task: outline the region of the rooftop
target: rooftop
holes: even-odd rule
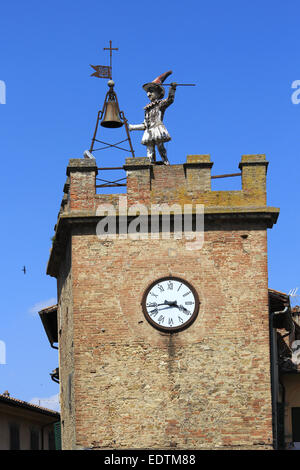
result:
[[[17,407],[39,413],[57,418],[59,421],[60,417],[60,413],[56,411],[33,404],[30,403],[16,398],[10,397],[9,393],[7,391],[2,394],[0,394],[0,403],[2,403],[6,404],[10,406]]]

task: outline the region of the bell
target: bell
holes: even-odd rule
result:
[[[105,104],[105,112],[103,120],[101,122],[101,126],[108,128],[117,128],[122,127],[123,123],[120,118],[120,114],[117,102],[109,100]]]

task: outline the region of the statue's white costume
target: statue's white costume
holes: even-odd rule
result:
[[[129,125],[129,130],[144,130],[144,132],[141,143],[147,146],[147,155],[151,162],[155,162],[155,147],[156,145],[164,163],[169,164],[164,143],[170,141],[171,138],[163,122],[164,114],[167,107],[173,103],[175,95],[176,87],[175,83],[171,84],[171,85],[167,99],[161,99],[164,95],[164,89],[161,83],[173,72],[169,71],[156,78],[153,82],[143,85],[143,87],[147,93],[151,101],[149,104],[144,107],[145,115],[144,121],[142,124],[134,125]]]

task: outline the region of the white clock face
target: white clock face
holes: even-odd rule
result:
[[[168,277],[159,279],[151,284],[145,292],[142,303],[144,314],[149,323],[153,326],[159,329],[171,332],[180,330],[187,327],[193,322],[197,315],[199,307],[199,302],[197,293],[193,287],[186,281],[182,279],[174,277]]]

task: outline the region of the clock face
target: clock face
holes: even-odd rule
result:
[[[199,300],[196,290],[186,281],[180,278],[174,277],[167,277],[156,280],[148,287],[144,294],[142,302],[143,312],[148,322],[154,327],[167,332],[179,331],[189,326],[195,319],[198,313],[199,307]]]

